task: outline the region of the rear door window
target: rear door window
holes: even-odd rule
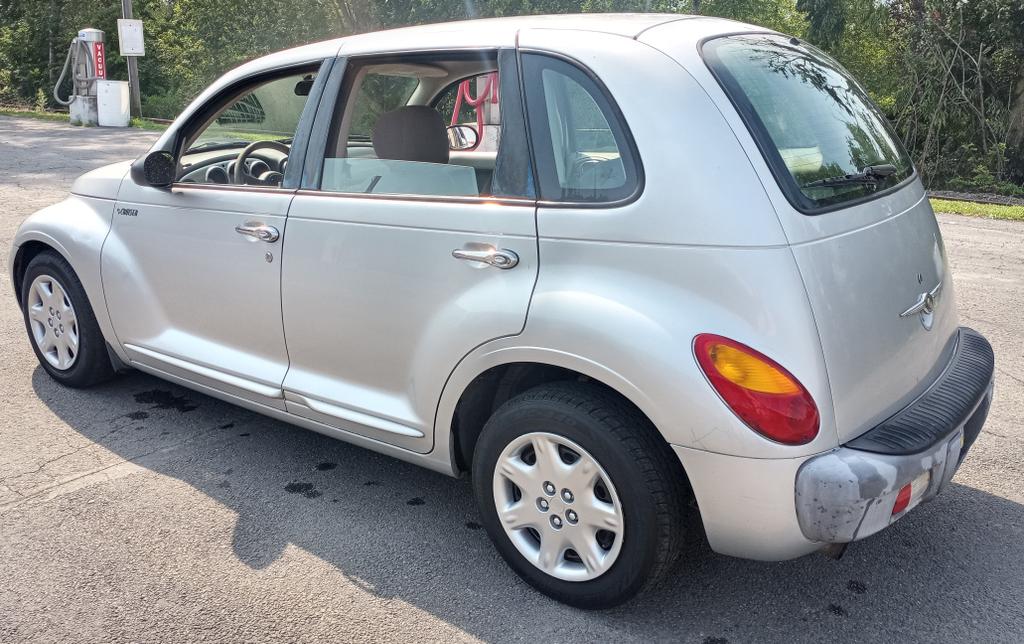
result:
[[[533,189],[525,179],[531,174],[522,109],[515,106],[520,96],[514,50],[469,52],[442,52],[365,58],[349,61],[322,168],[321,191],[354,194],[428,197],[489,198],[493,197],[532,198]],[[513,104],[507,107],[499,101],[507,95]]]
[[[835,62],[821,52],[794,39],[770,34],[743,34],[709,40],[703,47],[704,59],[744,119],[787,197],[796,208],[808,214],[826,211],[871,198],[903,182],[913,174],[912,163],[889,124],[858,84]]]

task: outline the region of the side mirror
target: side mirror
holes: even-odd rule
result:
[[[455,151],[462,151],[475,149],[478,145],[479,139],[477,131],[472,126],[460,124],[447,127],[447,132],[450,150]]]
[[[177,165],[173,155],[166,151],[159,150],[150,153],[144,158],[142,170],[143,179],[146,184],[159,188],[166,188],[172,185],[176,177]]]

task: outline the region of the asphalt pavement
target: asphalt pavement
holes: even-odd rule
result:
[[[0,117],[0,477],[0,642],[409,641],[671,641],[710,644],[745,642],[1024,642],[1024,429],[1024,224],[940,215],[963,323],[983,332],[995,346],[998,368],[995,401],[985,429],[948,491],[880,534],[852,546],[839,562],[816,555],[785,563],[748,562],[716,555],[695,538],[674,581],[621,608],[602,612],[579,611],[556,603],[533,591],[504,565],[481,528],[469,484],[266,418],[143,374],[131,374],[90,390],[62,389],[37,365],[16,306],[5,258],[17,225],[34,210],[64,198],[74,177],[94,167],[139,155],[156,137],[148,131],[74,128],[58,123]]]

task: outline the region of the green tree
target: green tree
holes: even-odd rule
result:
[[[896,125],[929,186],[1011,191],[1019,189],[1006,182],[1024,183],[1024,4],[1019,0],[677,0],[303,0],[135,0],[135,16],[145,20],[147,55],[139,61],[143,111],[148,116],[171,118],[220,74],[252,57],[308,42],[389,27],[490,16],[601,11],[650,11],[718,16],[769,27],[812,42],[832,55],[853,73]],[[116,21],[120,14],[119,0],[0,0],[0,104],[35,105],[41,89],[47,102],[69,44],[79,28],[93,26],[107,32],[108,70],[112,78],[126,78],[124,60],[117,56]]]

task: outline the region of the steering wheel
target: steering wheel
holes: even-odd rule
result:
[[[246,183],[246,161],[255,151],[263,149],[272,149],[283,153],[287,156],[291,149],[286,144],[271,140],[263,140],[254,142],[245,147],[239,154],[236,160],[233,170],[232,182],[237,185],[244,185]],[[281,174],[276,171],[270,171],[276,174]],[[264,181],[261,177],[256,179]],[[269,173],[264,173],[264,177]]]

